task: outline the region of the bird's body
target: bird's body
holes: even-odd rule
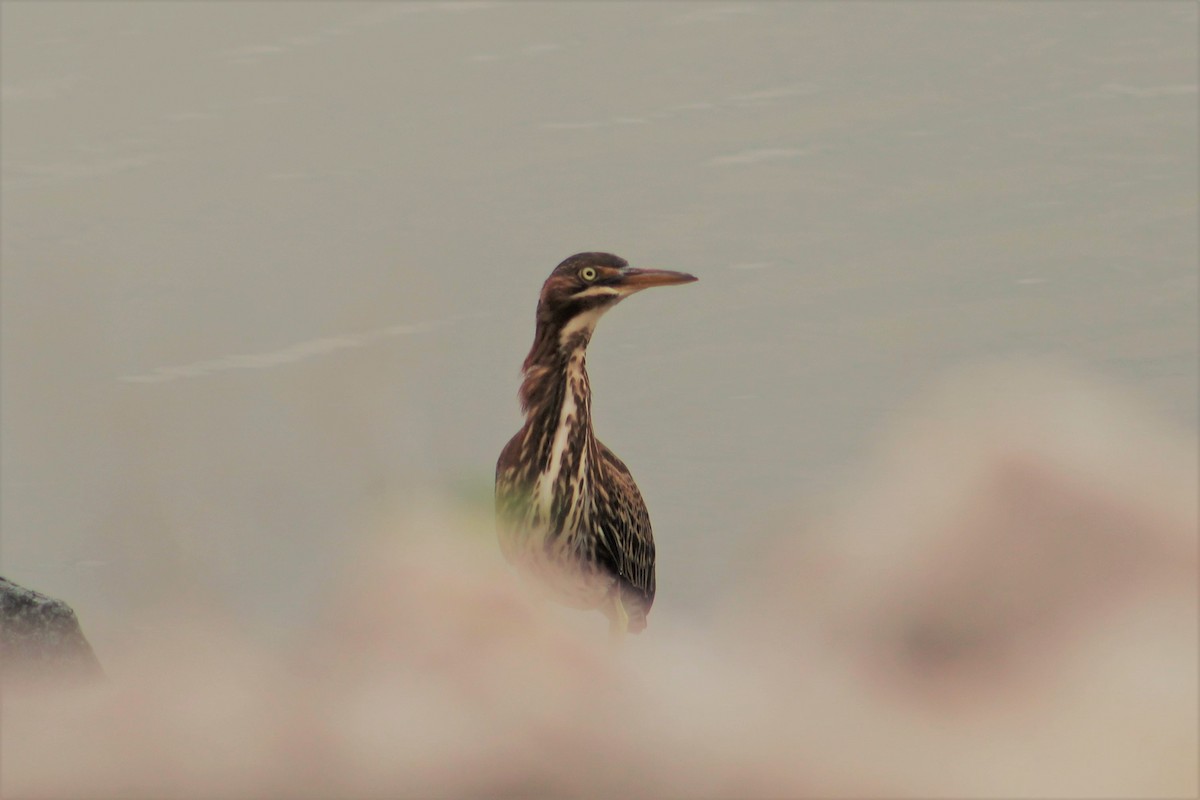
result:
[[[591,418],[591,392],[585,364],[586,349],[599,316],[626,296],[647,287],[695,281],[690,275],[662,270],[632,270],[623,259],[604,253],[581,253],[562,262],[545,282],[539,301],[534,343],[524,363],[520,399],[526,422],[500,453],[496,471],[496,505],[500,546],[506,558],[567,606],[603,609],[617,632],[643,630],[655,593],[655,551],[649,516],[638,488],[624,463],[594,436]]]

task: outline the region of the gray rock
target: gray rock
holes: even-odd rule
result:
[[[6,683],[16,677],[83,679],[99,678],[103,674],[99,663],[81,628],[75,613],[65,602],[20,586],[0,576],[0,674]]]

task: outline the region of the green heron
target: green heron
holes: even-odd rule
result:
[[[594,436],[590,411],[591,395],[584,355],[598,318],[624,298],[642,289],[697,281],[693,275],[665,270],[632,268],[615,254],[589,252],[571,256],[557,266],[543,285],[537,308],[534,342],[524,362],[519,397],[526,423],[501,451],[496,470],[496,506],[500,546],[506,558],[567,606],[602,609],[615,635],[643,630],[655,595],[655,548],[646,505],[626,465]]]

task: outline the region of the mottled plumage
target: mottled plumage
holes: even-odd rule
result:
[[[526,423],[501,451],[496,470],[496,505],[500,545],[505,557],[566,605],[604,610],[617,632],[643,630],[655,593],[655,551],[649,516],[639,490],[624,463],[594,436],[590,414],[591,392],[585,364],[586,349],[599,316],[625,297],[646,287],[695,281],[695,277],[674,271],[630,269],[624,260],[607,253],[582,253],[564,260],[544,283],[538,305],[534,343],[524,363],[520,400]]]

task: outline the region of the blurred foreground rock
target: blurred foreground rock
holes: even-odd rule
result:
[[[818,795],[957,797],[1196,797],[1200,742],[1196,713],[1200,677],[1198,472],[1195,434],[1162,428],[1121,391],[1076,375],[1062,365],[1038,363],[984,367],[962,372],[923,397],[880,445],[877,458],[824,519],[808,521],[802,535],[781,542],[733,620],[779,691],[770,716],[791,730],[777,739],[821,765]]]
[[[294,652],[278,652],[209,606],[155,623],[160,633],[116,649],[108,683],[72,692],[31,690],[6,694],[2,786],[5,796],[106,797],[704,796],[873,797],[1196,797],[1198,756],[1197,456],[1193,434],[1160,429],[1122,395],[1047,367],[1000,367],[964,375],[924,400],[883,446],[875,467],[822,516],[785,528],[764,553],[762,570],[731,589],[726,615],[713,630],[684,629],[664,618],[617,654],[587,615],[555,614],[526,594],[496,553],[490,521],[432,508],[386,523]]]
[[[97,678],[103,673],[90,645],[84,635],[74,611],[64,602],[18,585],[0,576],[0,665],[4,682],[20,679],[52,680]]]

